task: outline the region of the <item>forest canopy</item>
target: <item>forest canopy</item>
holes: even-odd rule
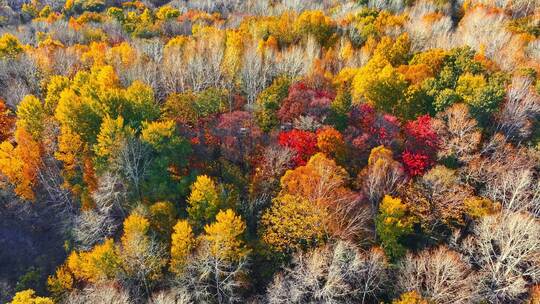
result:
[[[391,304],[464,303],[540,303],[540,0],[214,0],[131,1],[95,0],[0,0],[0,303],[22,304],[133,303],[167,304],[210,303],[387,303]]]

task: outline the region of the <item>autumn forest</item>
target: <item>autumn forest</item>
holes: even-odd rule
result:
[[[540,304],[540,0],[0,0],[0,304],[233,304],[433,304]]]

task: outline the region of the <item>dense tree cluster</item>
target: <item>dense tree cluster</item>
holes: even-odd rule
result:
[[[540,0],[431,0],[366,0],[126,1],[81,0],[16,2],[0,0],[0,302],[13,304],[92,303],[394,303],[540,303]]]

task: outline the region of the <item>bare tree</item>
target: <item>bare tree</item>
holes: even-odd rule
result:
[[[369,205],[362,203],[359,196],[354,196],[349,198],[349,201],[340,203],[328,209],[328,213],[327,224],[332,234],[336,237],[342,240],[348,240],[353,241],[358,245],[369,245],[374,239],[374,233],[372,217],[373,212]]]
[[[535,152],[523,147],[515,147],[507,142],[505,137],[500,134],[496,134],[491,140],[486,143],[480,152],[462,171],[463,177],[471,184],[475,185],[480,189],[479,194],[492,200],[500,202],[506,209],[517,211],[528,211],[537,215],[540,208],[540,191],[538,181],[535,175],[535,167],[538,162],[538,157]]]
[[[121,275],[120,279],[125,289],[130,291],[132,297],[140,298],[149,295],[156,282],[160,279],[161,274],[163,267],[167,264],[166,255],[166,248],[154,238],[147,235],[133,235],[128,242],[123,242],[120,251],[120,255],[124,271]]]
[[[460,23],[457,34],[461,39],[462,43],[477,49],[484,44],[487,57],[493,58],[496,52],[500,51],[510,39],[511,35],[504,26],[507,16],[502,13],[494,13],[482,7],[478,7],[469,12]]]
[[[258,50],[256,44],[249,45],[245,52],[243,60],[244,60],[241,71],[242,87],[243,90],[247,96],[248,108],[251,108],[260,92],[266,87],[271,80],[272,76],[272,68],[266,59],[265,60]]]
[[[440,12],[441,7],[432,1],[426,0],[421,1],[415,1],[414,5],[406,11],[409,16],[405,28],[411,40],[411,46],[413,50],[421,51],[436,48],[442,48],[444,49],[452,47],[453,33],[453,24],[450,13],[450,5],[446,5],[444,8],[446,14],[435,20],[424,17]]]
[[[442,225],[451,226],[466,224],[463,217],[465,210],[464,201],[468,198],[474,196],[474,189],[461,181],[458,172],[441,165],[438,165],[429,170],[419,181],[419,184],[422,188],[422,195],[428,200],[428,205],[424,206],[419,202],[410,202],[413,209],[416,209],[421,216],[425,216],[423,223],[423,227],[428,231],[433,231]]]
[[[90,250],[95,245],[101,242],[115,233],[119,227],[119,223],[114,217],[113,205],[106,204],[101,200],[95,208],[90,210],[83,210],[75,219],[73,230],[73,235],[77,245],[77,248],[81,250]]]
[[[262,152],[263,159],[258,169],[255,174],[251,192],[254,194],[268,195],[272,196],[278,187],[281,177],[286,171],[292,167],[292,160],[295,154],[295,152],[289,148],[276,146],[269,146]]]
[[[98,182],[98,188],[92,195],[93,199],[97,206],[110,206],[116,208],[117,211],[123,215],[125,215],[125,212],[127,200],[127,189],[123,180],[119,175],[109,171],[107,171],[100,176]]]
[[[141,185],[146,175],[146,171],[151,162],[150,151],[149,147],[137,138],[129,137],[118,155],[118,168],[131,183],[133,185],[135,193],[137,193],[139,199],[142,199]]]
[[[223,76],[221,66],[224,54],[224,38],[218,35],[209,39],[199,39],[194,46],[193,53],[188,57],[185,69],[186,69],[185,82],[189,84],[189,88],[195,91],[200,91],[210,87],[221,87],[223,82]]]
[[[152,296],[149,302],[151,304],[192,304],[194,303],[190,294],[183,288],[179,288],[177,289],[173,289],[165,291],[162,291]]]
[[[388,278],[387,266],[384,254],[380,249],[375,248],[368,252],[362,253],[350,243],[340,241],[333,246],[322,247],[307,253],[299,253],[293,258],[293,266],[274,276],[274,280],[267,290],[267,300],[269,304],[290,303],[370,303],[376,300],[383,290]]]
[[[76,291],[72,293],[64,299],[61,303],[70,304],[127,304],[133,303],[130,299],[128,293],[125,291],[120,289],[120,290],[110,285],[99,285],[95,286],[90,286],[81,291]]]
[[[242,279],[247,273],[248,260],[242,259],[236,262],[216,256],[211,255],[206,243],[202,243],[195,254],[188,261],[183,275],[179,277],[178,286],[182,286],[186,288],[196,303],[242,303],[241,291],[247,283]]]
[[[36,61],[28,55],[24,54],[17,59],[4,59],[0,60],[0,85],[2,89],[0,92],[0,98],[4,99],[8,105],[15,109],[24,96],[31,94],[39,96],[40,90],[41,73]]]
[[[368,164],[359,174],[357,178],[357,182],[361,188],[364,194],[372,205],[374,211],[376,211],[378,204],[384,195],[392,195],[399,186],[405,182],[405,176],[404,169],[401,163],[393,159],[392,155],[388,155],[384,153],[381,153],[371,156]]]
[[[540,1],[536,0],[474,0],[473,3],[479,3],[509,10],[513,15],[515,17],[520,17],[525,16],[534,12],[540,5]]]
[[[475,119],[470,116],[468,105],[462,104],[454,104],[443,112],[439,113],[433,123],[433,127],[439,138],[439,143],[440,147],[438,153],[438,158],[454,157],[464,163],[468,163],[475,152],[479,151],[481,140],[481,133],[478,127]]]
[[[312,63],[306,56],[305,49],[301,46],[296,46],[296,45],[288,48],[279,53],[269,52],[267,58],[273,58],[273,62],[271,63],[275,68],[275,75],[286,75],[295,78],[304,75],[308,72],[310,67]]]
[[[465,240],[461,247],[471,262],[480,268],[476,287],[482,297],[491,303],[521,303],[530,286],[540,282],[540,222],[532,216],[522,213],[505,211],[495,215],[484,217],[474,228],[472,235]]]
[[[498,116],[498,121],[496,129],[503,134],[510,140],[519,141],[526,139],[531,135],[533,126],[533,121],[540,113],[540,96],[534,90],[532,84],[532,80],[524,77],[514,77],[511,85],[507,92],[507,97],[503,107]]]
[[[375,8],[379,10],[386,10],[398,12],[404,9],[406,5],[406,1],[404,0],[369,0],[367,4],[370,7]]]
[[[322,126],[321,122],[318,121],[315,117],[308,115],[302,115],[300,116],[295,118],[293,122],[294,128],[296,129],[310,131],[314,132]]]
[[[497,178],[497,182],[492,183],[488,183],[483,191],[483,194],[495,201],[499,202],[507,209],[515,211],[527,211],[536,216],[540,216],[540,181],[534,175],[533,170],[523,169],[521,170],[509,171],[502,174]]]
[[[469,264],[461,257],[459,253],[454,252],[445,247],[440,247],[434,250],[427,250],[420,253],[418,255],[408,254],[398,266],[398,272],[396,284],[397,291],[401,293],[412,291],[417,291],[430,302],[442,304],[449,303],[470,303],[476,300],[476,293],[475,277]]]
[[[526,53],[527,57],[533,60],[540,61],[540,40],[534,40],[529,43],[526,48]]]

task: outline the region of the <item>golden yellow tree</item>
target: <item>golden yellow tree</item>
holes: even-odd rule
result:
[[[412,291],[404,293],[399,297],[399,299],[392,300],[392,304],[428,304],[428,301],[422,298],[422,296],[416,291]]]
[[[273,200],[272,206],[263,215],[261,221],[263,228],[262,237],[263,241],[276,251],[289,253],[295,251],[305,249],[319,244],[323,242],[326,234],[325,220],[328,215],[325,211],[302,197],[285,194]]]
[[[226,260],[237,261],[245,257],[249,252],[242,239],[246,226],[243,220],[230,209],[219,212],[216,217],[216,221],[210,225],[206,225],[204,229],[205,233],[202,237],[203,240],[208,242],[210,249],[212,255]]]
[[[171,272],[178,274],[181,273],[189,255],[196,245],[196,240],[194,235],[192,229],[187,220],[179,220],[173,229],[174,231],[171,237],[171,253],[170,268]]]
[[[68,257],[66,264],[69,270],[77,280],[93,283],[97,283],[112,279],[116,277],[120,270],[121,264],[113,239],[107,239],[101,244],[96,246],[89,251],[84,252],[80,252],[73,251]]]
[[[55,298],[59,298],[66,293],[72,290],[74,286],[74,280],[73,276],[67,266],[64,264],[57,268],[56,272],[53,276],[49,276],[47,280],[47,288]]]
[[[12,300],[13,301],[8,304],[54,304],[54,301],[52,299],[45,297],[39,297],[35,296],[35,291],[31,289],[30,289],[22,291],[18,292],[17,292]]]
[[[9,33],[4,33],[0,38],[0,59],[17,57],[16,56],[24,51],[23,47],[15,36]]]
[[[97,142],[94,146],[94,152],[102,165],[118,156],[128,139],[134,135],[134,131],[125,125],[123,116],[118,116],[115,120],[107,116],[103,121],[97,138]]]
[[[10,142],[6,141],[0,144],[0,172],[6,177],[8,184],[12,185],[16,194],[27,200],[34,200],[35,196],[33,189],[37,182],[39,170],[41,166],[41,147],[24,128],[18,128],[15,133],[15,138],[17,145],[15,148]]]
[[[16,122],[18,128],[24,128],[28,132],[36,139],[39,139],[44,127],[44,109],[42,104],[39,99],[32,95],[26,95],[20,103],[17,109],[17,124]]]
[[[395,260],[405,254],[405,248],[400,242],[402,237],[413,232],[413,226],[416,220],[410,213],[406,204],[402,202],[400,198],[396,198],[386,195],[383,199],[379,207],[379,213],[376,218],[376,231],[382,246],[386,253],[390,258]]]
[[[244,43],[243,38],[245,35],[239,31],[233,30],[226,30],[226,36],[225,49],[223,61],[222,66],[224,73],[232,83],[235,81],[240,73],[239,73],[241,66]]]
[[[188,205],[187,211],[192,224],[197,227],[203,227],[203,225],[212,221],[218,212],[221,205],[217,186],[211,178],[205,175],[199,175],[192,186],[190,194],[187,201]]]
[[[67,77],[59,75],[55,75],[51,77],[47,86],[47,92],[44,101],[44,108],[46,113],[50,115],[54,114],[54,111],[59,102],[61,92],[65,89],[70,86],[70,81]]]

